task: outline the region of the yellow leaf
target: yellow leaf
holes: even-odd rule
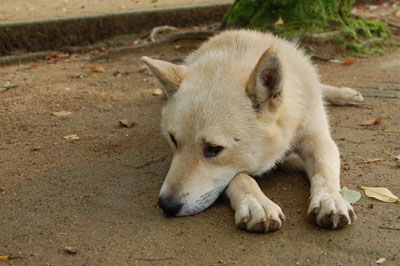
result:
[[[104,68],[101,66],[91,66],[90,69],[91,71],[96,72],[104,72]]]
[[[71,135],[64,136],[63,138],[69,141],[74,140],[79,140],[80,138],[79,136],[75,134],[71,134]]]
[[[365,191],[366,196],[374,198],[384,202],[400,202],[400,199],[396,196],[389,190],[387,188],[381,187],[367,187],[360,185],[359,187]]]

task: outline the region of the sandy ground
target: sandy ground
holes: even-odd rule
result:
[[[358,218],[354,225],[339,231],[322,230],[309,221],[306,214],[309,185],[301,169],[279,169],[257,180],[263,191],[283,209],[287,219],[281,231],[268,234],[252,234],[235,228],[232,212],[226,204],[218,201],[206,211],[190,217],[167,219],[157,205],[158,193],[171,161],[171,151],[159,131],[160,111],[165,102],[165,98],[152,94],[159,86],[154,78],[141,70],[143,65],[138,58],[144,55],[169,60],[186,55],[200,45],[202,41],[186,40],[109,56],[107,60],[89,61],[96,53],[66,55],[50,60],[43,60],[0,68],[0,85],[7,81],[16,86],[0,92],[0,255],[12,255],[17,257],[0,265],[376,265],[377,259],[384,258],[383,265],[400,265],[400,222],[399,203],[383,203],[364,197],[354,205]],[[357,107],[329,107],[333,137],[340,148],[342,160],[342,185],[357,190],[359,185],[388,187],[395,195],[400,195],[400,170],[393,156],[400,155],[400,48],[396,48],[386,54],[355,60],[354,64],[346,65],[316,61],[323,82],[339,86],[350,86],[358,89],[365,95],[365,103]],[[136,124],[132,128],[120,127],[120,119],[134,120]],[[363,126],[359,124],[382,117],[377,125]],[[105,72],[93,72],[90,67],[102,66]],[[76,134],[80,139],[69,140],[64,137]],[[60,116],[61,111],[72,112]],[[372,159],[380,159],[375,162],[366,163]]]
[[[385,265],[399,265],[400,223],[398,204],[381,203],[364,197],[355,206],[359,218],[355,224],[341,231],[330,231],[319,229],[306,218],[308,192],[309,186],[303,173],[299,170],[273,172],[259,182],[265,193],[281,206],[288,219],[281,231],[265,235],[251,234],[235,228],[231,211],[225,204],[218,202],[209,209],[193,217],[166,219],[157,205],[158,192],[169,167],[171,156],[169,148],[159,132],[160,110],[165,102],[164,97],[152,95],[158,85],[155,79],[145,73],[138,73],[143,64],[138,59],[143,55],[169,59],[186,54],[201,42],[181,42],[111,57],[107,60],[91,63],[86,60],[92,55],[75,55],[54,62],[40,61],[27,65],[0,67],[1,82],[8,81],[17,86],[0,93],[0,165],[1,231],[0,253],[23,256],[5,265],[263,265],[374,265],[377,259],[386,258]],[[329,107],[333,134],[342,154],[342,185],[357,190],[358,184],[386,187],[400,195],[399,167],[389,153],[399,155],[400,93],[400,48],[385,55],[356,60],[352,66],[318,62],[323,82],[359,88],[366,97],[365,103],[358,107]],[[119,127],[119,119],[131,119],[137,123],[131,128]],[[374,126],[359,126],[363,121],[383,117],[383,121]],[[91,72],[90,67],[96,65],[103,66],[105,73]],[[52,113],[69,110],[70,115],[58,117]],[[68,254],[65,247],[76,247],[77,254]],[[79,136],[79,140],[67,140],[63,137],[75,134]],[[374,163],[362,163],[373,158],[383,159]]]
[[[111,1],[105,0],[54,0],[50,1],[46,0],[2,0],[0,6],[0,24],[19,22],[47,20],[48,19],[54,19],[92,15],[97,15],[101,14],[127,12],[165,8],[188,7],[196,5],[220,4],[233,3],[233,0],[155,0],[115,0]]]

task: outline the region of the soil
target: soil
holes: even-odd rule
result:
[[[171,161],[171,151],[159,131],[160,111],[166,100],[153,92],[160,87],[156,80],[143,69],[140,57],[144,55],[169,60],[184,56],[201,44],[200,40],[182,40],[109,55],[107,59],[90,61],[98,52],[54,56],[48,60],[42,60],[23,65],[0,67],[0,83],[10,82],[16,86],[0,91],[0,255],[13,255],[15,259],[0,263],[6,265],[376,265],[377,259],[384,258],[383,265],[400,265],[400,222],[399,203],[383,203],[363,196],[354,206],[357,213],[357,222],[343,230],[333,231],[321,229],[308,220],[306,215],[309,185],[303,171],[297,168],[278,169],[257,180],[265,193],[282,207],[287,219],[281,231],[267,234],[254,234],[235,228],[232,210],[222,201],[218,201],[206,211],[190,217],[166,218],[157,205],[158,193]],[[362,59],[357,58],[353,64],[339,64],[318,60],[313,62],[318,66],[322,81],[332,85],[353,87],[361,91],[366,101],[358,107],[328,107],[333,137],[341,150],[342,164],[341,184],[357,191],[359,185],[385,187],[400,196],[400,168],[394,157],[400,155],[400,48],[394,48],[384,55],[377,55]],[[129,128],[119,125],[122,119],[135,121],[133,127]],[[374,125],[364,126],[359,124],[379,118]],[[90,67],[101,66],[105,72],[93,72]],[[76,134],[80,139],[69,140],[64,137]],[[69,115],[55,113],[68,110]]]

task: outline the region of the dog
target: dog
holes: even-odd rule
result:
[[[297,153],[304,162],[304,167],[310,182],[310,193],[308,214],[321,228],[340,229],[354,222],[356,217],[353,207],[340,196],[340,161],[338,148],[330,136],[329,124],[325,110],[325,101],[338,105],[356,105],[363,101],[362,94],[350,88],[340,88],[321,84],[316,70],[307,56],[297,45],[268,33],[249,30],[229,30],[212,37],[197,50],[188,56],[181,65],[154,59],[145,56],[141,58],[161,84],[168,99],[162,111],[161,128],[173,151],[173,157],[170,168],[161,189],[158,204],[168,217],[193,215],[206,209],[223,193],[227,197],[233,210],[237,227],[253,232],[271,232],[280,229],[285,219],[282,209],[266,196],[253,178],[270,170],[291,153]]]

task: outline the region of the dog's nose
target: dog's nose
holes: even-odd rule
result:
[[[158,204],[167,216],[176,216],[179,212],[183,204],[180,203],[175,200],[172,199],[172,200],[168,197],[160,197],[158,203]]]

